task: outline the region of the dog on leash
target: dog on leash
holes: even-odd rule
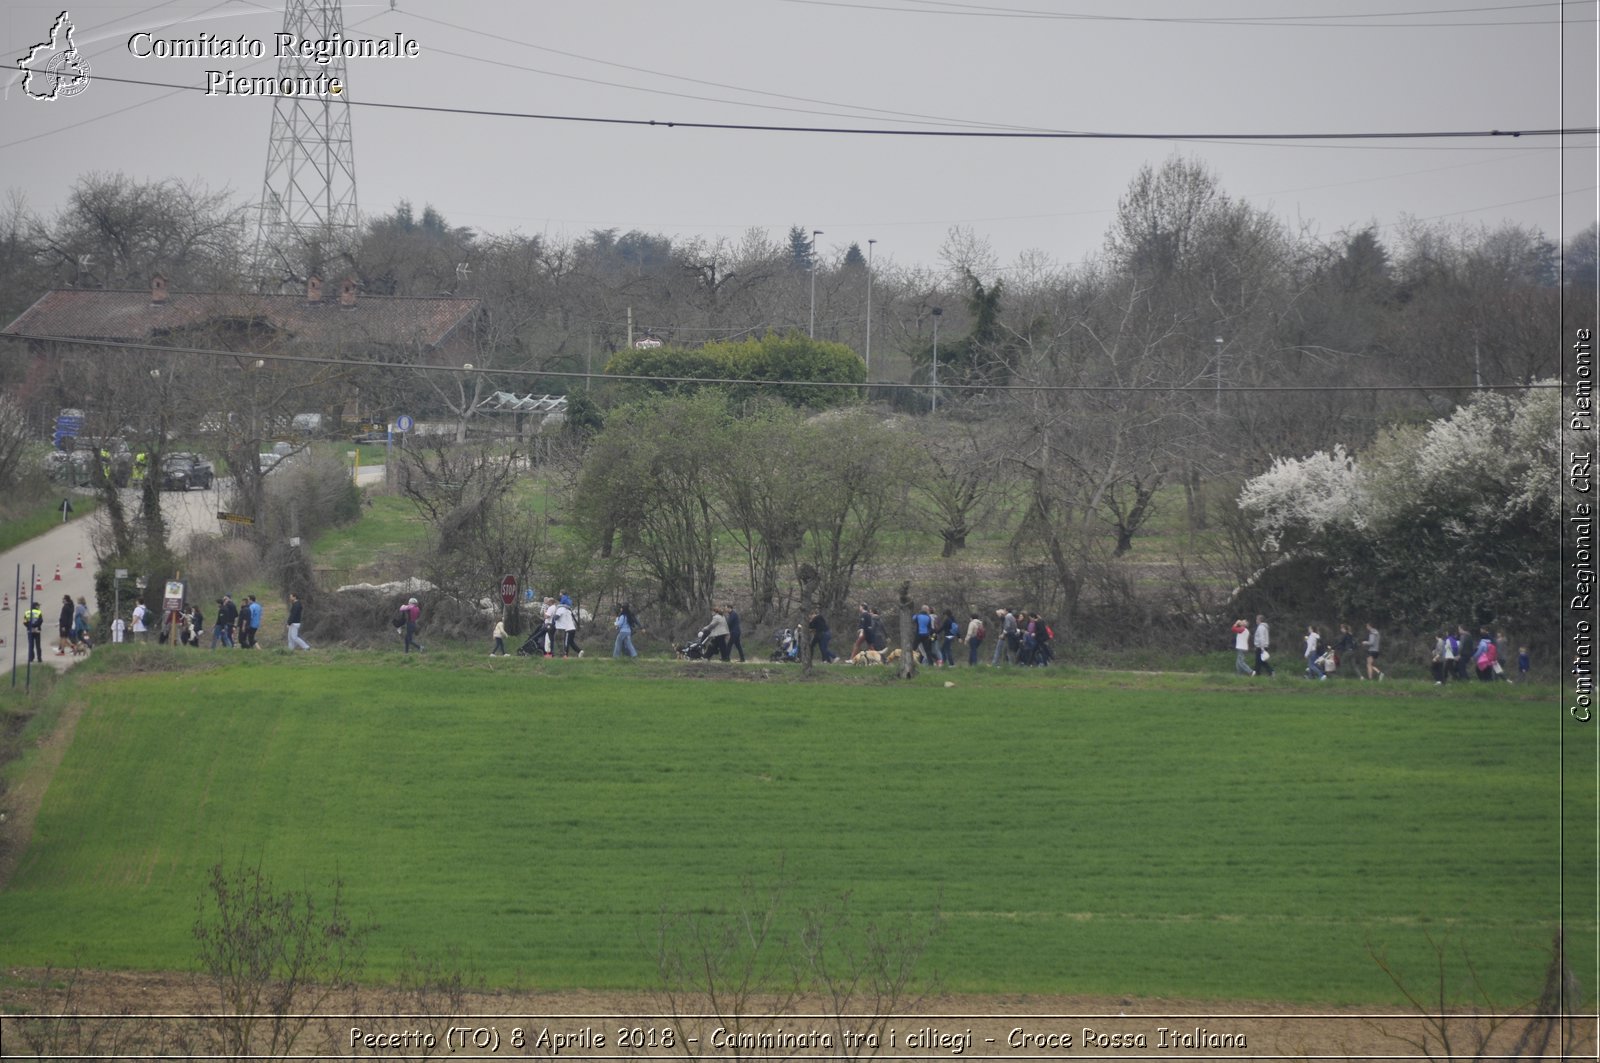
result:
[[[857,665],[882,665],[884,661],[883,654],[877,650],[866,649],[859,652],[850,659],[851,663]]]
[[[882,663],[888,664],[898,662],[902,656],[902,650],[897,647],[887,654],[882,656]]]

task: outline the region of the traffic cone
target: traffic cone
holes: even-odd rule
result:
[[[3,600],[3,605],[0,605],[0,612],[6,611],[10,611],[9,600],[9,594],[5,593]]]
[[[81,550],[77,555],[77,559],[74,567],[79,570],[83,569],[82,557],[81,556]]]
[[[35,592],[41,592],[44,590],[42,576],[36,578],[36,583]]]
[[[62,581],[61,571],[59,563],[56,566],[55,573],[53,581],[58,582]]]

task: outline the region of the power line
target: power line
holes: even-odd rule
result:
[[[1052,21],[1187,25],[1204,25],[1224,27],[1317,28],[1494,28],[1529,25],[1569,25],[1597,21],[1593,19],[1554,19],[1459,22],[1426,21],[1409,23],[1328,21],[1343,18],[1388,17],[1389,13],[1368,13],[1364,15],[1217,17],[1158,17],[1050,12],[1026,9],[998,8],[979,5],[940,3],[935,0],[907,0],[911,3],[936,4],[938,9],[849,2],[845,0],[781,0],[786,3],[924,16],[973,17]],[[1461,10],[1470,11],[1519,10],[1525,7],[1565,5],[1535,4]],[[1393,13],[1398,16],[1449,12],[1433,12]]]
[[[180,85],[169,87],[173,90],[117,109],[15,140],[0,143],[0,151],[60,134],[170,98],[181,92],[192,91],[195,86]],[[199,21],[216,9],[227,5],[231,0],[222,1],[196,15],[178,21],[183,22]],[[353,30],[389,12],[385,9],[349,26]],[[269,61],[270,56],[245,63],[240,69],[249,69]],[[264,12],[273,13],[272,9],[244,0],[248,5],[260,8]],[[105,75],[94,75],[96,80],[116,80]],[[116,49],[107,49],[100,53],[94,53],[91,57]],[[161,28],[170,28],[175,22]],[[124,21],[121,17],[112,21]]]
[[[905,390],[927,391],[932,384],[871,381],[858,383],[810,380],[764,380],[594,373],[572,371],[435,365],[371,361],[328,356],[296,355],[217,349],[19,333],[0,333],[2,339],[162,353],[348,368],[362,368],[471,376],[562,379],[633,383]],[[1133,393],[1214,395],[1218,393],[1398,392],[1433,391],[1513,391],[1562,388],[1560,381],[1545,381],[1521,384],[1291,385],[1229,385],[1219,389],[1212,383],[1190,385],[955,384],[938,384],[939,391],[1058,393]]]
[[[810,126],[605,117],[450,107],[349,99],[347,106],[451,115],[639,127],[717,131],[821,134],[864,136],[1044,140],[1188,140],[1247,141],[1474,139],[1600,135],[1600,126],[1511,129],[1268,133],[1163,133],[1120,131],[1032,131],[997,129],[890,129],[838,126]],[[95,75],[96,80],[207,93],[206,87]],[[276,99],[275,95],[262,94],[262,99]]]
[[[866,106],[774,92],[679,75],[597,58],[503,36],[406,11],[401,13],[418,20],[519,47],[646,75],[789,101],[877,114],[895,121],[925,121],[948,125],[1014,129],[1034,128],[1014,124],[967,120]],[[534,73],[622,89],[730,105],[811,113],[830,113],[685,94],[553,72],[512,63],[497,62],[474,56],[464,56],[433,47],[429,51]]]

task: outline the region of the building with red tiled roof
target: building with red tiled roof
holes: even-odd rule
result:
[[[168,342],[177,336],[247,332],[275,347],[292,344],[332,351],[379,347],[421,355],[456,341],[468,340],[479,309],[478,299],[451,297],[360,297],[353,282],[346,281],[338,300],[322,299],[321,282],[313,277],[304,295],[205,293],[167,293],[164,278],[156,277],[150,291],[124,290],[61,289],[49,291],[0,332],[51,340],[89,340],[133,343]]]
[[[56,289],[44,294],[0,333],[32,341],[33,363],[20,390],[24,399],[44,381],[52,351],[83,341],[218,349],[246,353],[333,356],[396,363],[461,361],[474,348],[481,307],[478,299],[449,296],[419,297],[362,297],[354,280],[344,280],[336,297],[324,298],[322,280],[313,276],[303,294],[169,293],[164,276],[157,275],[148,290]]]

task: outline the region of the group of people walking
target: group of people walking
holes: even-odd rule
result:
[[[58,637],[54,655],[81,654],[93,647],[88,622],[89,615],[86,599],[81,596],[75,601],[70,595],[63,595],[58,621]],[[43,662],[42,635],[44,624],[44,612],[36,601],[30,600],[29,607],[22,615],[28,643],[28,663]]]
[[[1469,671],[1474,672],[1480,681],[1491,682],[1500,679],[1511,682],[1505,636],[1486,627],[1479,629],[1475,638],[1466,626],[1459,626],[1453,631],[1447,628],[1441,629],[1434,642],[1430,665],[1436,686],[1451,680],[1462,681],[1469,679]],[[1519,679],[1526,679],[1531,667],[1530,653],[1525,645],[1518,648],[1515,663]]]
[[[1358,679],[1380,681],[1387,677],[1380,664],[1383,658],[1383,636],[1375,624],[1368,622],[1363,636],[1358,638],[1349,624],[1341,624],[1337,639],[1330,642],[1315,625],[1308,625],[1303,637],[1301,657],[1306,678],[1325,681],[1329,675],[1342,670]],[[1502,664],[1504,636],[1483,627],[1474,640],[1464,625],[1453,631],[1442,629],[1435,639],[1430,665],[1436,686],[1450,679],[1466,680],[1469,676],[1469,660],[1480,680],[1509,679]],[[1273,676],[1271,628],[1264,615],[1257,614],[1253,627],[1244,617],[1235,621],[1231,628],[1236,656],[1236,674],[1252,677]],[[1517,659],[1519,673],[1525,677],[1530,667],[1527,647],[1520,647]],[[1359,659],[1364,657],[1364,671],[1359,666]]]
[[[115,616],[109,626],[112,643],[148,642],[154,629],[159,643],[201,648],[207,628],[205,615],[198,603],[189,603],[157,618],[142,597],[136,600],[127,618]],[[209,648],[215,650],[219,645],[228,648],[259,649],[257,635],[262,624],[263,606],[253,594],[236,603],[228,593],[216,599],[216,612],[211,623]],[[58,622],[57,656],[85,652],[92,647],[87,600],[64,595]],[[298,594],[290,593],[285,637],[290,650],[311,650],[310,645],[299,635],[303,620],[303,604]],[[35,601],[23,615],[29,643],[29,662],[43,661],[42,642],[43,612]]]

